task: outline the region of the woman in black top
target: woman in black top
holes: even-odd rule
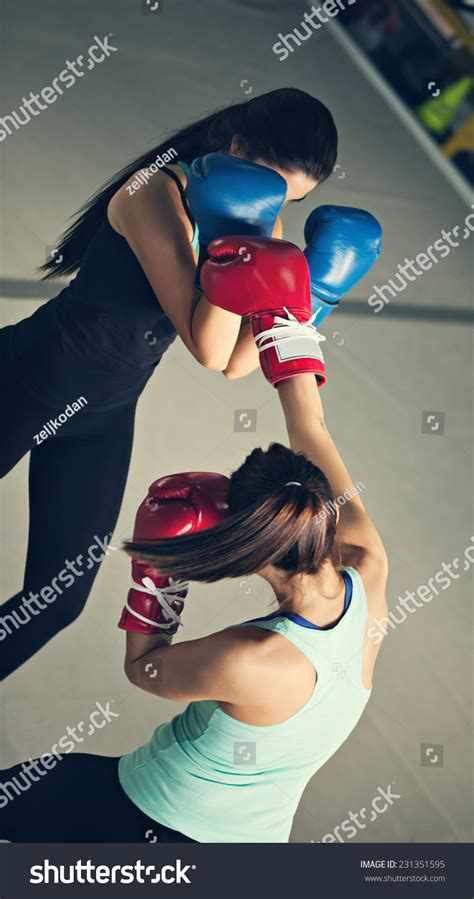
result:
[[[258,356],[248,323],[229,325],[229,315],[208,303],[193,284],[197,258],[193,245],[194,223],[186,198],[186,167],[194,158],[219,150],[275,168],[287,180],[287,202],[301,199],[332,172],[336,157],[337,133],[330,112],[319,101],[297,89],[281,89],[224,109],[183,129],[130,164],[90,199],[59,245],[58,252],[43,268],[46,278],[77,273],[71,283],[30,317],[0,331],[3,441],[0,458],[0,474],[5,475],[26,453],[30,452],[29,486],[30,526],[23,589],[0,607],[0,677],[8,675],[81,614],[117,520],[126,483],[132,446],[137,398],[177,333],[198,362],[233,379],[248,373],[258,366]],[[172,148],[176,164],[164,167],[138,189],[131,187],[137,173]],[[281,223],[278,219],[272,236],[282,237]]]

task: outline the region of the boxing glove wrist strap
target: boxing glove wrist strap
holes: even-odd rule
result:
[[[149,619],[131,607],[127,601],[126,608],[130,613],[144,623],[161,630],[168,629],[175,625],[182,626],[181,618],[168,602],[168,599],[173,599],[175,595],[183,592],[188,589],[188,582],[171,580],[171,582],[168,586],[160,587],[156,586],[150,577],[145,576],[139,584],[132,579],[131,586],[133,590],[154,596],[166,615],[171,620],[167,622],[163,622]]]
[[[256,344],[260,354],[270,348],[296,341],[303,338],[312,340],[318,344],[326,339],[316,328],[313,323],[318,313],[319,309],[305,322],[301,322],[285,307],[283,307],[288,317],[288,319],[275,314],[273,326],[260,332],[255,338]]]

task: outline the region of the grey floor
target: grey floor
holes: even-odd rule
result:
[[[213,0],[166,0],[163,15],[141,15],[140,2],[73,0],[66,7],[55,0],[21,3],[5,0],[3,62],[6,72],[0,114],[19,107],[23,94],[40,89],[98,36],[108,34],[117,51],[33,121],[2,143],[3,198],[2,257],[3,324],[28,316],[48,294],[37,286],[36,268],[74,210],[113,172],[174,128],[221,105],[280,86],[293,85],[317,95],[332,108],[340,133],[340,168],[314,201],[369,208],[385,226],[384,253],[377,267],[325,324],[328,379],[324,400],[328,424],[355,480],[364,481],[366,505],[383,535],[390,557],[389,603],[423,583],[474,541],[470,512],[472,436],[471,333],[464,312],[470,306],[471,255],[466,241],[377,315],[366,304],[374,284],[386,283],[406,256],[413,258],[470,212],[325,27],[283,63],[271,52],[277,33],[299,25],[304,9],[289,2]],[[294,823],[292,842],[315,842],[389,785],[400,798],[356,836],[353,841],[466,841],[470,839],[470,579],[467,571],[433,602],[418,610],[388,636],[378,664],[372,701],[352,737],[308,785]],[[123,636],[115,627],[128,583],[128,559],[114,551],[103,565],[83,617],[4,683],[0,763],[3,767],[43,753],[100,702],[113,700],[117,718],[80,748],[88,752],[120,754],[147,740],[155,726],[175,713],[177,705],[138,692],[126,680],[122,672]],[[131,471],[114,544],[130,533],[135,511],[150,482],[160,474],[187,469],[233,470],[253,446],[286,439],[277,396],[258,373],[233,384],[199,367],[177,341],[140,401]],[[194,586],[186,611],[185,639],[205,634],[269,609],[272,597],[257,577],[209,586]],[[21,587],[27,532],[27,459],[2,482],[2,592],[5,599]],[[285,236],[301,245],[304,221],[314,202],[284,211]],[[256,433],[234,432],[235,409],[256,409]],[[423,411],[444,412],[444,433],[423,434],[421,424]],[[443,763],[421,765],[421,744],[443,746]]]

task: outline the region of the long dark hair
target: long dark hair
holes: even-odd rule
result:
[[[197,156],[228,149],[234,134],[240,138],[242,148],[250,160],[260,159],[288,171],[300,171],[320,182],[326,179],[333,171],[337,156],[337,131],[331,114],[324,104],[304,91],[293,88],[282,88],[264,94],[247,101],[222,108],[170,135],[162,142],[131,162],[107,181],[105,185],[92,195],[76,214],[77,218],[62,236],[55,259],[49,260],[38,269],[44,273],[43,280],[72,273],[78,269],[88,245],[105,214],[110,199],[136,171],[151,164],[157,156],[173,148],[176,152],[175,160],[191,163]],[[56,262],[62,255],[62,262]]]
[[[255,448],[239,468],[231,475],[228,499],[230,515],[225,521],[207,530],[173,538],[142,542],[126,541],[123,545],[128,554],[143,561],[152,562],[160,573],[180,579],[207,582],[253,574],[270,564],[292,576],[303,573],[316,574],[326,560],[333,558],[336,533],[336,508],[326,475],[302,454],[298,454],[278,443],[272,443],[267,451]],[[296,480],[301,486],[286,484]]]

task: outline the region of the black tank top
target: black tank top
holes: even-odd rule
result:
[[[18,376],[25,387],[47,404],[61,408],[82,395],[90,405],[100,409],[112,408],[132,400],[140,394],[164,353],[177,336],[175,328],[163,310],[136,257],[125,239],[114,230],[105,215],[85,253],[78,274],[60,294],[43,305],[31,316],[11,327],[12,350],[18,365]],[[178,185],[186,214],[194,224],[181,183],[172,171],[162,168]]]

